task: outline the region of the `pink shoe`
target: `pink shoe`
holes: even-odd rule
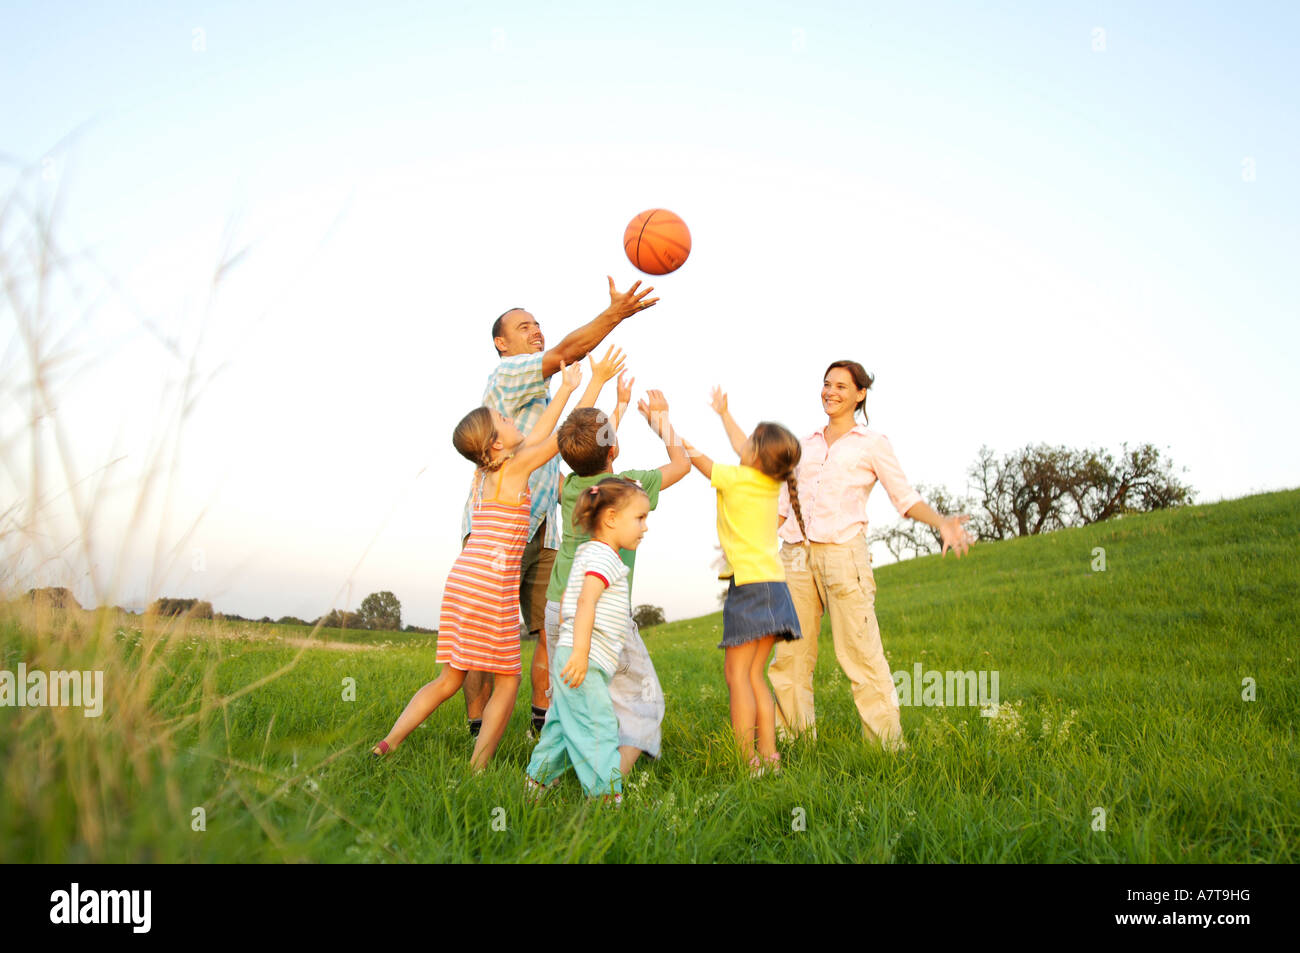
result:
[[[750,776],[756,778],[761,777],[768,773],[781,774],[780,753],[777,752],[765,758],[756,755],[749,760]]]

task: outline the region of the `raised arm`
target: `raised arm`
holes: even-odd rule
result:
[[[617,400],[615,408],[610,417],[613,429],[616,433],[631,400],[633,384],[636,378],[628,378],[625,382],[624,374],[620,372],[617,385]]]
[[[556,394],[533,429],[516,451],[509,465],[512,472],[518,467],[525,476],[546,463],[558,452],[558,444],[555,432],[555,426],[566,403],[581,380],[580,364],[563,367],[561,385]]]
[[[685,450],[673,431],[668,415],[668,404],[662,392],[657,390],[649,390],[646,399],[638,402],[638,410],[667,446],[670,463],[659,468],[662,475],[660,490],[664,489],[681,480],[691,470],[691,462]]]
[[[578,403],[576,408],[594,407],[605,384],[621,372],[626,357],[620,349],[611,345],[598,363],[594,358],[589,358],[592,375],[587,387]]]
[[[581,380],[581,364],[561,366],[562,378],[560,386],[530,432],[525,438],[519,450],[539,446],[552,434],[568,400]]]
[[[713,461],[683,438],[677,437],[692,465],[702,473],[708,479],[712,480]]]
[[[738,456],[742,455],[748,438],[730,414],[727,405],[727,395],[718,387],[714,387],[712,394],[711,405],[721,418],[732,446]]]
[[[573,623],[573,648],[569,659],[563,667],[560,674],[561,679],[572,688],[578,688],[585,679],[588,668],[591,639],[597,602],[607,586],[605,582],[600,576],[588,573],[584,578],[583,585],[579,595]]]
[[[610,298],[610,305],[589,323],[569,333],[554,347],[543,354],[542,373],[545,378],[553,374],[564,364],[577,362],[590,353],[621,321],[657,303],[658,298],[646,299],[653,287],[638,291],[640,284],[639,280],[625,292],[617,291],[612,277],[608,277]]]

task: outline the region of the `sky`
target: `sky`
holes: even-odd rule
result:
[[[204,598],[228,614],[313,617],[389,589],[402,601],[404,621],[433,628],[473,468],[449,444],[453,425],[479,402],[492,362],[490,323],[508,307],[528,308],[552,345],[608,305],[607,281],[653,283],[661,303],[623,323],[607,340],[625,349],[637,389],[662,388],[679,431],[715,459],[729,459],[726,437],[707,400],[720,384],[741,427],[774,419],[803,435],[825,424],[818,396],[828,362],[857,359],[877,378],[866,402],[870,428],[888,435],[910,480],[960,491],[981,445],[1003,454],[1033,442],[1110,448],[1151,441],[1170,456],[1203,502],[1300,485],[1293,362],[1300,340],[1295,262],[1300,259],[1300,69],[1293,54],[1300,9],[1288,3],[1077,3],[413,4],[136,3],[124,8],[1,2],[0,238],[7,290],[0,302],[0,509],[6,586],[70,585],[83,604],[143,605],[158,595]],[[634,602],[660,605],[671,620],[717,610],[715,494],[695,472],[663,495],[639,554]],[[635,272],[620,246],[626,222],[655,206],[674,210],[692,229],[692,256],[677,273],[653,279]],[[663,447],[635,413],[622,424],[620,464],[643,469],[667,461]],[[867,506],[873,529],[899,518],[882,488]],[[47,268],[35,265],[36,220],[50,223]],[[33,397],[34,354],[48,403]]]

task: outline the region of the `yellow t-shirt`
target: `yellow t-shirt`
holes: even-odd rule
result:
[[[737,585],[759,582],[785,581],[784,571],[778,555],[777,527],[777,508],[781,483],[749,466],[714,463],[711,473],[711,485],[717,489],[717,528],[719,540]]]

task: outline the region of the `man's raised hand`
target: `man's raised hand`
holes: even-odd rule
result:
[[[652,306],[658,302],[659,298],[653,298],[646,300],[646,296],[655,289],[651,286],[637,292],[641,283],[639,279],[625,292],[619,292],[616,288],[612,276],[607,276],[611,301],[608,311],[621,320]]]

